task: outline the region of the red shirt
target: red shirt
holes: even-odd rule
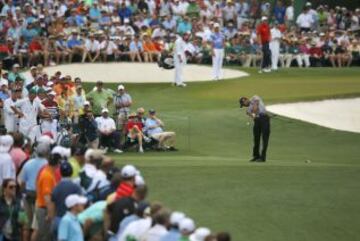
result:
[[[43,50],[42,49],[42,48],[41,44],[37,41],[33,41],[29,44],[29,48],[30,52],[39,51]]]
[[[131,196],[133,193],[135,188],[134,187],[134,186],[129,184],[125,182],[121,182],[119,186],[116,191],[116,199],[120,199],[122,198]]]
[[[129,130],[133,129],[134,126],[137,126],[140,131],[143,129],[143,124],[140,120],[139,122],[136,118],[134,119],[129,119],[127,125],[127,131],[131,131]]]
[[[323,57],[323,52],[321,48],[317,47],[312,47],[311,49],[310,47],[309,54],[313,57]]]
[[[257,26],[257,33],[260,37],[261,41],[262,44],[269,43],[270,41],[271,36],[270,29],[269,25],[266,23],[262,23]]]

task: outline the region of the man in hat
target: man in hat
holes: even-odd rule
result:
[[[280,45],[282,37],[282,34],[278,27],[278,22],[275,22],[272,28],[271,29],[271,40],[269,46],[269,47],[271,51],[271,56],[272,70],[276,71],[278,69],[278,65],[280,52]]]
[[[224,52],[225,38],[224,34],[220,32],[220,24],[215,22],[214,27],[214,32],[211,36],[212,44],[212,57],[213,75],[213,79],[216,80],[220,80],[222,77],[222,68],[224,56]]]
[[[184,36],[178,35],[178,37],[176,41],[175,40],[174,58],[175,72],[174,85],[180,87],[186,87],[186,84],[184,83],[183,74],[183,69],[186,63],[186,57],[185,52],[186,48],[186,44],[190,37],[190,32],[187,32],[182,35]]]
[[[260,73],[264,72],[266,73],[271,72],[271,52],[269,47],[269,43],[271,38],[270,28],[268,23],[268,19],[265,15],[261,18],[261,22],[257,27],[257,34],[258,42],[262,47],[263,58],[262,60]]]
[[[240,105],[240,108],[247,107],[247,112],[246,110],[247,115],[253,119],[254,123],[253,130],[254,139],[253,154],[253,158],[249,161],[254,162],[266,162],[266,155],[268,144],[270,133],[270,118],[267,113],[265,106],[261,98],[255,95],[250,100],[246,97],[241,97],[239,101]],[[260,139],[261,137],[263,142],[262,145],[262,151],[260,155]]]

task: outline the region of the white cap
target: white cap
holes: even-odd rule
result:
[[[19,68],[20,66],[20,65],[16,63],[16,64],[13,65],[14,68],[17,68],[15,67]]]
[[[87,202],[87,198],[79,195],[77,194],[72,194],[68,196],[67,196],[65,200],[65,204],[67,208],[71,208],[76,205],[79,204],[86,204]]]
[[[311,2],[307,2],[306,5],[308,7],[312,6]]]
[[[9,151],[12,146],[14,142],[13,137],[10,135],[2,135],[4,136],[0,136],[0,153],[5,153]]]
[[[34,70],[35,69],[36,71],[37,67],[35,66],[31,66],[30,70]]]
[[[121,176],[124,178],[128,178],[136,176],[137,170],[133,165],[125,165],[121,170]]]
[[[176,211],[172,212],[172,213],[170,217],[170,224],[173,225],[179,225],[182,220],[186,217],[184,213]]]
[[[90,105],[90,102],[88,101],[84,101],[84,105],[83,103],[84,107],[86,105]]]
[[[45,16],[43,15],[39,15],[40,20],[41,19],[45,18]]]
[[[54,82],[50,81],[48,82],[47,82],[46,86],[50,87],[50,86],[54,85]]]
[[[180,232],[192,233],[195,229],[195,224],[193,220],[189,218],[185,218],[181,220],[179,224],[179,228]]]
[[[191,240],[189,241],[204,241],[207,236],[211,234],[211,233],[210,229],[203,227],[199,227],[201,228],[197,228],[194,233],[190,235],[189,239]]]
[[[219,23],[215,23],[214,26],[214,28],[219,28],[220,26],[220,24]]]
[[[145,185],[145,181],[143,177],[140,175],[136,175],[135,178],[135,185],[138,186],[144,186]]]
[[[265,16],[262,16],[261,21],[265,21],[269,19]]]
[[[0,87],[1,86],[5,85],[8,86],[8,81],[5,79],[1,79],[0,83]]]
[[[54,144],[54,140],[49,136],[47,135],[42,135],[37,141],[39,146],[39,144],[45,144],[50,145]]]
[[[102,113],[108,112],[107,113],[110,111],[106,108],[103,108],[101,112]]]
[[[62,146],[56,146],[52,149],[51,154],[58,154],[63,158],[69,158],[71,155],[71,150],[70,148],[66,148]]]
[[[56,96],[56,92],[55,91],[51,91],[47,94],[50,95]]]
[[[124,85],[119,85],[117,89],[120,90],[124,90],[125,89]]]
[[[129,23],[130,22],[129,18],[125,18],[124,21],[124,23]]]

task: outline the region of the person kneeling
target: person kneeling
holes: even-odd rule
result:
[[[146,120],[145,123],[144,132],[146,132],[148,136],[158,141],[158,149],[161,150],[168,150],[174,151],[178,150],[174,147],[176,139],[176,135],[175,132],[172,132],[164,131],[164,124],[156,115],[156,111],[152,109],[150,110],[149,111],[149,116]]]
[[[100,146],[104,147],[107,151],[109,149],[115,151],[113,152],[121,153],[123,152],[119,149],[119,145],[120,135],[116,130],[116,125],[114,120],[110,117],[109,116],[109,111],[106,107],[102,110],[102,114],[101,116],[96,118],[97,125],[99,133],[100,141]]]

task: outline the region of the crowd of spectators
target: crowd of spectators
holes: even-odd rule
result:
[[[1,0],[0,5],[0,55],[8,69],[16,62],[22,67],[28,67],[40,63],[45,66],[77,61],[81,62],[110,61],[126,61],[151,62],[159,60],[161,53],[172,53],[176,34],[191,32],[192,36],[187,45],[190,62],[211,63],[211,37],[215,23],[219,23],[226,38],[226,48],[225,63],[233,63],[245,66],[258,66],[261,58],[261,53],[256,34],[256,26],[262,16],[267,16],[272,23],[277,23],[282,33],[281,42],[281,54],[279,64],[284,67],[295,66],[342,66],[359,65],[359,27],[360,9],[347,9],[343,7],[332,8],[326,5],[314,6],[308,1],[300,15],[295,16],[294,0],[285,1],[277,0],[275,6],[264,0],[151,0],[89,0],[83,1],[73,0],[29,1]]]

